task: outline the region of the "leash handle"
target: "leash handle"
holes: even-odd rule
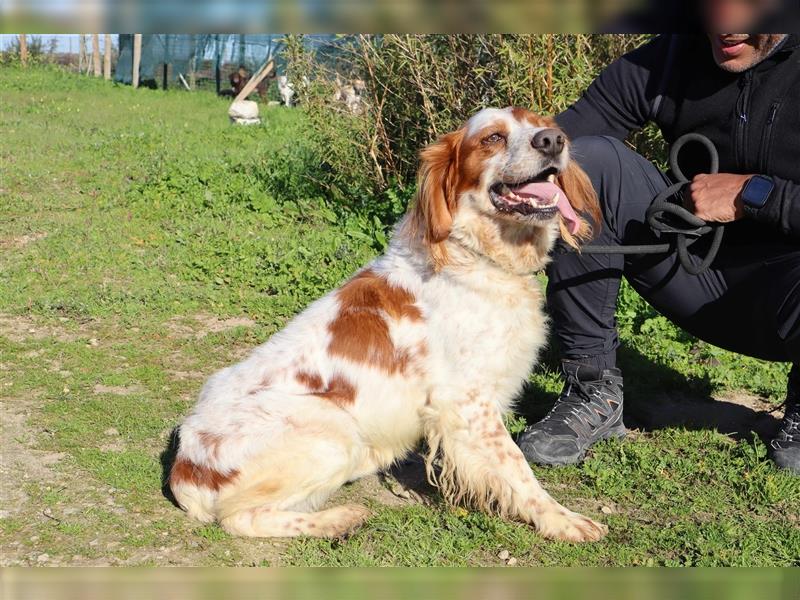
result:
[[[678,161],[679,153],[688,142],[697,142],[703,145],[708,152],[711,162],[709,174],[717,174],[719,171],[719,155],[716,148],[709,138],[701,134],[695,133],[686,133],[676,140],[670,149],[669,162],[670,169],[680,182],[688,182],[689,180],[680,168]]]
[[[719,170],[719,156],[716,148],[709,138],[699,133],[688,133],[677,139],[670,149],[669,164],[673,174],[679,180],[665,189],[655,197],[646,212],[645,220],[653,232],[660,235],[672,233],[675,237],[672,243],[628,246],[586,246],[577,252],[585,254],[662,254],[676,250],[679,263],[688,274],[695,276],[700,275],[708,269],[716,257],[722,243],[725,228],[720,224],[709,224],[684,208],[681,204],[670,200],[681,191],[690,183],[677,162],[679,153],[687,143],[698,142],[707,149],[710,159],[710,174],[716,174]],[[687,249],[704,236],[713,231],[714,235],[706,256],[695,266]],[[676,224],[676,219],[682,222]]]

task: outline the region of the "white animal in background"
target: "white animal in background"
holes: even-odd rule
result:
[[[519,108],[482,110],[456,131],[445,135],[422,152],[416,201],[399,225],[386,252],[337,289],[312,304],[242,362],[218,372],[207,381],[193,410],[179,428],[179,446],[168,484],[178,502],[195,520],[216,521],[231,534],[264,537],[300,536],[339,537],[353,531],[368,518],[368,509],[355,503],[324,508],[327,498],[345,483],[389,467],[426,440],[428,475],[449,502],[467,501],[481,509],[533,525],[544,537],[577,542],[601,539],[608,528],[562,506],[543,489],[505,427],[502,416],[509,412],[547,338],[542,292],[533,273],[543,268],[558,234],[573,247],[591,236],[591,227],[578,213],[587,212],[599,223],[599,205],[589,179],[569,157],[569,142],[551,121]]]
[[[278,87],[282,102],[286,106],[292,106],[292,99],[295,93],[293,84],[288,81],[288,77],[284,75],[278,76]]]

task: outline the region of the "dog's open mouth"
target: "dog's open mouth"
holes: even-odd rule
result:
[[[533,178],[518,182],[499,182],[491,186],[489,190],[490,199],[493,205],[499,212],[510,214],[514,213],[531,217],[537,220],[549,220],[560,214],[567,223],[569,229],[573,233],[578,229],[579,221],[566,196],[556,182],[557,169],[550,167]]]

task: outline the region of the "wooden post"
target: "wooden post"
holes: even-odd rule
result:
[[[104,39],[104,57],[103,72],[105,80],[111,80],[111,56],[113,48],[110,34],[105,34]]]
[[[141,57],[142,34],[134,34],[133,43],[132,72],[132,85],[134,89],[138,88],[139,82],[139,73]]]
[[[99,40],[99,34],[95,33],[96,34],[92,34],[92,49],[93,69],[93,73],[94,77],[100,77],[101,75],[100,47]]]
[[[84,64],[86,59],[86,43],[85,39],[84,34],[79,34],[79,63],[78,67],[79,73],[83,73]]]
[[[197,51],[197,47],[196,38],[194,34],[192,34],[190,40],[191,38],[191,55],[189,77],[189,86],[192,91],[196,85],[196,73]]]
[[[256,88],[261,81],[272,71],[274,64],[273,60],[269,60],[248,82],[236,97],[234,102],[246,99]]]
[[[21,63],[23,67],[27,66],[28,56],[28,50],[27,45],[26,34],[19,34],[20,59]]]

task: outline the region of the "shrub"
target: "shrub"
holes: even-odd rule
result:
[[[323,182],[336,196],[346,189],[348,197],[380,195],[393,185],[403,189],[413,183],[418,150],[437,136],[458,126],[475,111],[486,106],[522,105],[544,114],[558,113],[575,101],[605,65],[648,39],[643,35],[362,35],[339,38],[322,49],[313,49],[299,36],[289,36],[286,49],[291,78],[299,84],[298,95],[312,123],[314,142],[327,167]],[[335,96],[337,75],[344,80],[363,79],[366,85],[362,113],[352,115]],[[652,128],[640,138],[655,157],[660,150],[660,138]]]

